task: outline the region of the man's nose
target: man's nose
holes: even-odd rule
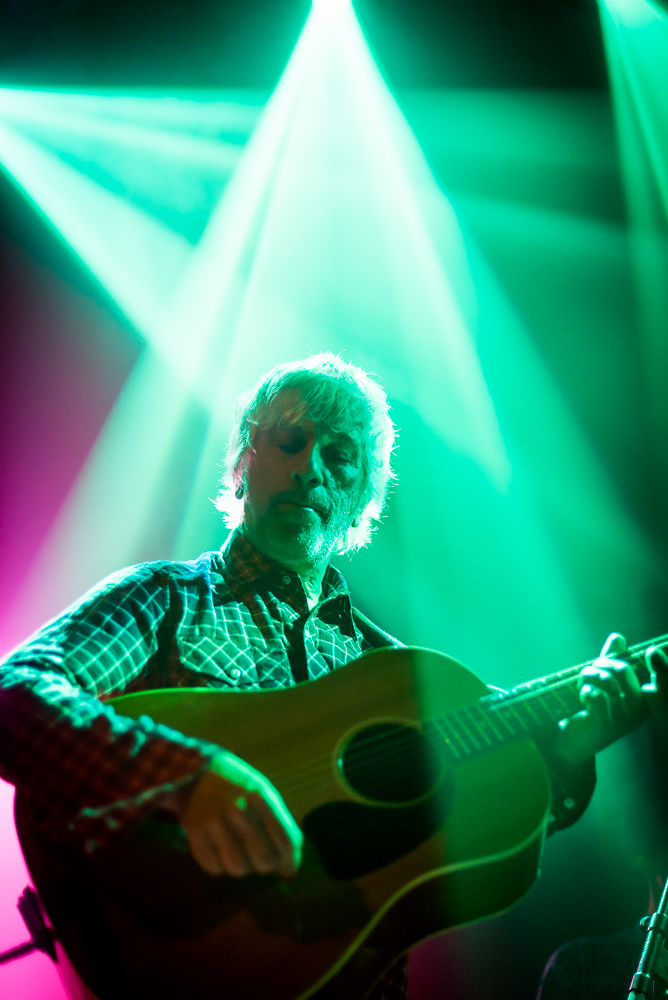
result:
[[[311,488],[323,484],[323,465],[319,447],[316,441],[305,447],[297,456],[291,475],[292,480],[305,488]]]

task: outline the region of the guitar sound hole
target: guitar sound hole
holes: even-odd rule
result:
[[[380,803],[405,803],[422,798],[434,788],[443,772],[443,760],[435,745],[419,730],[411,726],[392,723],[379,723],[367,727],[355,734],[345,746],[339,758],[338,764],[343,776],[350,787],[361,796]]]

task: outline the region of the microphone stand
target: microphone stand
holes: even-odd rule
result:
[[[652,916],[643,918],[641,923],[648,931],[638,967],[629,988],[629,1000],[658,1000],[668,994],[668,936],[668,880],[667,878],[657,910]]]

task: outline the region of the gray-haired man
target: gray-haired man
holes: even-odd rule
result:
[[[394,433],[383,389],[362,371],[329,354],[276,367],[240,403],[228,453],[228,470],[218,502],[234,530],[222,550],[185,563],[161,562],[143,564],[109,578],[13,653],[0,671],[0,774],[17,785],[49,837],[76,844],[89,854],[155,808],[174,810],[184,828],[195,860],[208,874],[237,876],[275,872],[289,877],[299,862],[303,836],[276,789],[250,765],[218,746],[185,736],[144,717],[135,721],[117,714],[102,702],[117,694],[164,687],[275,688],[319,678],[375,647],[397,643],[352,608],[345,581],[329,563],[331,555],[367,543],[373,520],[380,516],[389,482]],[[553,745],[553,754],[576,767],[636,721],[653,692],[642,693],[631,670],[608,658],[582,680],[583,714],[572,721]],[[404,965],[378,987],[377,997],[405,996]],[[625,694],[623,714],[612,709],[617,691]]]

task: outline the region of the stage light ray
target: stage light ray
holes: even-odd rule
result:
[[[62,90],[22,89],[2,87],[0,91],[0,114],[20,120],[45,120],[58,115],[86,119],[91,122],[145,127],[149,130],[173,133],[178,136],[213,140],[222,136],[226,141],[244,143],[256,124],[269,94],[256,90],[225,91],[225,98],[221,99],[220,91],[204,91],[200,88],[191,93],[181,90],[173,96],[161,89],[154,92],[144,88],[140,94],[119,93],[106,89],[98,93]]]
[[[523,666],[548,646],[545,669],[591,650],[591,634],[572,586],[573,550],[585,539],[581,564],[593,555],[614,581],[601,606],[626,600],[621,574],[635,581],[652,575],[652,557],[616,501],[556,390],[547,391],[543,367],[489,270],[481,264],[373,62],[351,9],[314,8],[283,76],[242,155],[207,228],[188,261],[154,340],[171,364],[148,352],[128,383],[22,594],[24,628],[31,614],[35,625],[114,566],[159,555],[190,557],[222,536],[206,497],[213,495],[220,450],[230,423],[234,397],[272,363],[319,349],[341,350],[383,376],[406,428],[414,428],[413,454],[403,465],[404,480],[397,490],[396,550],[388,555],[382,533],[362,567],[406,565],[397,586],[411,640],[448,649],[479,664],[502,635],[513,637],[506,654],[495,653],[496,680],[520,680]],[[176,500],[162,488],[167,480],[185,488],[180,528],[156,541],[155,522]],[[494,640],[473,621],[479,607],[499,626]],[[194,429],[184,456],[177,441],[188,419]],[[565,569],[556,536],[568,534],[570,565]],[[448,560],[452,586],[441,581],[440,556]],[[358,563],[345,568],[354,586]],[[594,522],[598,529],[594,541],[585,540]]]
[[[612,86],[621,158],[631,225],[638,303],[644,342],[647,396],[656,455],[657,494],[663,504],[668,496],[668,403],[665,386],[668,375],[668,226],[668,109],[665,101],[666,67],[668,63],[668,17],[646,0],[629,0],[625,3],[613,0],[602,0],[599,4]]]
[[[152,100],[24,91],[0,90],[0,126],[5,121],[1,156],[6,170],[121,307],[140,333],[179,373],[188,371],[193,351],[187,335],[188,322],[171,337],[175,325],[168,320],[161,328],[159,321],[172,295],[192,247],[170,224],[209,214],[239,156],[239,151],[258,114],[256,106],[238,101],[212,101],[210,107],[200,101]],[[184,135],[183,103],[194,113],[193,131],[200,130],[206,137]],[[158,106],[154,117],[160,127],[146,127],[151,105]],[[165,102],[178,127],[166,128]],[[231,141],[220,139],[227,129]],[[130,122],[122,121],[122,114],[130,114]]]
[[[187,267],[193,249],[190,243],[154,217],[132,205],[128,200],[113,194],[39,145],[0,121],[1,163],[12,179],[31,200],[58,234],[73,250],[125,313],[140,334],[190,389],[203,395],[205,391],[201,339],[206,336],[205,326],[195,318],[203,315],[207,295],[200,296],[185,283],[177,302],[171,302]],[[217,287],[216,274],[206,274],[213,288]],[[119,167],[123,162],[121,149],[116,151]]]
[[[146,351],[134,367],[81,472],[58,516],[38,556],[17,589],[15,600],[7,611],[2,640],[8,646],[16,644],[36,627],[37,622],[47,620],[102,577],[119,568],[137,561],[139,553],[151,550],[151,525],[158,523],[174,498],[174,482],[169,493],[161,494],[160,488],[189,399],[180,382],[154,351]]]
[[[185,240],[124,200],[111,194],[54,156],[0,122],[1,163],[13,181],[20,187],[58,234],[74,251],[115,300],[138,330],[149,336],[156,329],[171,292],[186,264],[191,248]]]
[[[511,471],[464,312],[475,300],[457,220],[430,172],[417,143],[373,61],[351,7],[314,7],[288,66],[261,119],[216,215],[192,260],[189,272],[205,274],[234,245],[238,261],[233,266],[247,278],[242,301],[235,302],[233,319],[219,290],[208,278],[201,282],[200,302],[212,287],[222,311],[216,336],[234,340],[219,370],[218,412],[214,412],[192,495],[211,495],[212,476],[231,417],[231,402],[238,386],[252,382],[262,370],[281,358],[321,348],[345,349],[355,342],[374,368],[392,384],[395,396],[410,403],[454,449],[475,458],[499,489],[506,490]],[[176,551],[183,552],[195,544],[202,503],[184,514],[184,528]]]
[[[216,168],[226,177],[236,166],[241,144],[178,133],[161,127],[152,127],[143,122],[137,123],[110,118],[101,114],[100,104],[104,105],[104,98],[100,98],[83,114],[74,107],[54,108],[44,101],[16,101],[16,92],[0,91],[0,118],[12,122],[14,128],[47,145],[57,153],[79,154],[82,162],[98,163],[100,155],[113,155],[117,161],[129,154],[150,152],[154,157],[190,163],[203,169]]]
[[[406,482],[418,485],[423,498],[439,498],[437,522],[415,510],[415,490],[396,489],[402,535],[402,609],[414,622],[412,641],[453,647],[443,639],[442,580],[433,577],[423,554],[426,536],[447,558],[464,594],[485,587],[480,578],[496,576],[490,563],[504,567],[482,604],[499,608],[499,630],[504,630],[515,613],[498,596],[506,586],[515,596],[523,616],[510,631],[519,636],[527,659],[537,658],[548,644],[554,667],[595,641],[574,595],[573,582],[555,548],[554,532],[560,533],[581,591],[594,582],[597,598],[590,619],[598,621],[613,600],[631,605],[638,579],[657,571],[648,548],[613,495],[604,475],[488,268],[478,258],[471,276],[472,244],[464,242],[452,209],[435,183],[420,150],[371,60],[358,27],[347,36],[339,12],[317,61],[304,47],[270,102],[239,168],[236,212],[247,195],[261,210],[244,246],[246,281],[233,340],[220,373],[220,390],[174,553],[183,558],[212,543],[206,498],[215,492],[216,470],[236,393],[279,359],[326,347],[361,354],[370,368],[385,377],[395,403],[411,411],[422,425],[416,454],[429,454],[432,433],[449,456],[462,456],[450,476],[407,462]],[[454,649],[471,650],[477,630],[468,599],[450,593],[457,632]],[[519,483],[509,479],[509,466],[486,381],[493,376],[495,412],[500,413],[521,473]],[[459,496],[488,491],[484,515],[476,526],[468,522]],[[199,262],[218,254],[229,220],[213,221]],[[478,465],[483,477],[468,489],[457,489],[469,461]],[[382,532],[369,559],[381,562]],[[315,26],[299,40],[319,44]],[[257,156],[253,179],[241,172]],[[354,583],[356,561],[344,568]],[[600,584],[599,576],[616,582],[609,590]],[[228,345],[230,324],[219,325]],[[263,199],[258,181],[269,189]]]
[[[606,9],[618,27],[636,29],[648,27],[661,21],[663,15],[647,0],[603,0]]]

